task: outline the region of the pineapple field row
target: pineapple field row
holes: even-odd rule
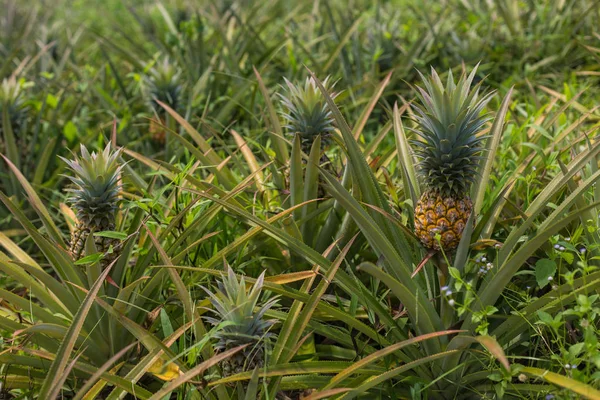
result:
[[[0,0],[0,399],[136,400],[499,399],[600,399],[600,94],[600,3],[594,0],[348,0],[255,1],[241,0]]]

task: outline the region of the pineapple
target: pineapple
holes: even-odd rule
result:
[[[176,111],[180,105],[182,95],[183,87],[180,81],[181,71],[173,64],[168,59],[164,59],[162,63],[153,68],[145,79],[147,96],[151,107],[158,119],[153,118],[150,122],[150,130],[152,141],[160,147],[164,147],[166,143],[166,132],[162,126],[166,125],[166,112],[155,100],[159,100]]]
[[[71,194],[70,200],[73,205],[78,222],[72,234],[70,244],[70,254],[77,260],[83,256],[86,242],[89,235],[95,232],[114,231],[117,208],[118,208],[120,187],[119,176],[123,166],[118,163],[118,159],[121,154],[121,150],[112,151],[109,143],[102,152],[94,153],[89,153],[85,146],[81,145],[81,157],[75,155],[73,160],[62,159],[67,164],[73,175],[68,177],[74,185],[70,190]],[[97,250],[105,255],[100,264],[103,269],[118,257],[119,240],[106,237],[94,237],[94,242]],[[113,251],[108,253],[112,245]]]
[[[12,132],[15,138],[15,143],[22,159],[27,156],[27,143],[23,130],[27,116],[28,110],[22,95],[21,87],[18,81],[14,77],[12,78],[3,80],[0,92],[0,152],[5,153],[4,136],[3,117],[4,111],[6,108]]]
[[[334,129],[332,112],[328,108],[326,101],[313,78],[310,77],[305,80],[304,86],[296,85],[285,79],[288,90],[288,96],[280,95],[285,111],[283,115],[286,121],[285,127],[293,135],[299,134],[303,152],[308,154],[314,141],[318,135],[321,135],[322,145],[324,148],[328,142],[331,133]],[[323,81],[323,85],[334,100],[339,93],[332,92],[334,84],[330,84],[329,77]]]
[[[414,130],[421,140],[412,140],[414,152],[419,161],[418,170],[424,189],[423,193],[416,205],[414,215],[415,232],[422,244],[428,249],[451,251],[457,247],[468,219],[472,211],[472,203],[469,197],[470,186],[474,180],[485,137],[478,134],[489,118],[481,113],[493,93],[479,97],[479,85],[472,86],[477,67],[469,75],[463,74],[456,84],[450,70],[445,87],[434,68],[428,78],[421,75],[425,88],[417,88],[417,95],[421,105],[414,105],[415,117],[418,127]],[[438,232],[441,237],[439,242],[435,237]]]
[[[246,371],[263,367],[265,355],[264,350],[265,340],[273,336],[268,330],[274,322],[263,318],[265,313],[278,301],[276,297],[262,304],[258,303],[264,280],[264,271],[259,277],[252,288],[247,292],[244,276],[238,281],[232,269],[228,268],[227,274],[218,285],[219,290],[215,293],[206,289],[218,318],[206,318],[213,325],[224,324],[215,336],[219,339],[215,349],[225,351],[244,344],[251,344],[236,354],[220,363],[224,377]]]
[[[302,150],[305,154],[309,154],[315,140],[320,134],[321,138],[321,150],[325,149],[329,142],[331,134],[334,130],[334,119],[325,99],[313,78],[309,77],[305,81],[304,86],[296,85],[285,79],[287,90],[287,96],[280,95],[284,109],[283,116],[286,122],[285,127],[291,135],[299,135]],[[333,92],[333,86],[328,77],[323,81],[323,85],[334,100],[340,94]],[[327,156],[323,152],[320,162],[329,172],[334,172]],[[320,178],[321,183],[318,189],[318,197],[323,197],[325,193],[322,178]]]

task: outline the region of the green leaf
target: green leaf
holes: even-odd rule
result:
[[[421,194],[415,167],[415,160],[410,149],[410,146],[402,124],[401,115],[397,103],[394,103],[393,116],[394,131],[398,156],[398,161],[400,168],[404,190],[408,192],[412,201],[413,206],[416,205]],[[413,211],[411,208],[409,211],[411,220],[413,217]]]
[[[99,252],[97,253],[91,254],[80,259],[74,262],[75,265],[84,265],[91,264],[95,263],[99,261],[103,258],[103,253]]]
[[[364,358],[354,363],[349,367],[342,371],[332,378],[330,382],[323,389],[329,389],[334,388],[343,380],[362,368],[372,363],[380,360],[387,355],[392,354],[409,345],[418,343],[424,340],[427,340],[439,336],[452,334],[461,332],[463,331],[446,331],[436,332],[416,337],[397,343],[375,352]]]
[[[268,113],[269,121],[272,129],[269,131],[269,135],[273,144],[276,155],[276,160],[279,165],[286,165],[288,161],[288,154],[286,141],[283,137],[283,134],[278,115],[272,102],[268,91],[264,83],[260,74],[257,69],[253,67],[254,72],[262,95],[265,101]]]
[[[56,108],[58,104],[58,98],[52,94],[50,93],[48,93],[46,99],[46,103],[52,108]]]
[[[384,373],[366,380],[346,395],[341,398],[347,400],[352,399],[366,392],[370,389],[405,372],[409,371],[423,364],[429,363],[442,358],[461,353],[459,350],[452,350],[430,355],[405,364],[399,367],[391,369]]]
[[[247,386],[245,395],[244,400],[254,400],[259,398],[258,394],[259,382],[259,369],[260,368],[256,367],[253,371],[252,376]]]
[[[554,320],[550,314],[544,311],[538,309],[537,314],[540,320],[541,321],[547,325],[551,327],[554,321]]]
[[[267,370],[261,370],[261,377],[272,377],[289,375],[310,374],[316,374],[337,373],[351,366],[353,362],[333,361],[307,361],[305,362],[299,362],[280,364],[271,367]],[[228,383],[251,379],[253,371],[247,371],[213,381],[209,383],[208,387],[216,386]],[[357,373],[371,375],[381,373],[385,370],[381,367],[371,366],[373,367],[365,367],[357,371]]]
[[[85,297],[64,338],[56,355],[56,357],[49,369],[47,376],[40,390],[39,397],[47,399],[56,398],[62,386],[56,384],[61,380],[76,341],[89,311],[95,301],[96,295],[102,286],[111,269],[112,264],[106,268]]]
[[[121,240],[126,240],[128,235],[124,232],[108,231],[103,231],[101,232],[94,232],[93,236],[98,237],[103,237]]]
[[[344,140],[348,156],[348,163],[360,190],[361,200],[383,211],[387,214],[392,215],[392,211],[379,184],[353,135],[349,126],[332,98],[319,79],[310,71],[312,76],[326,101],[331,111]],[[414,262],[414,252],[404,232],[399,229],[381,213],[369,208],[368,213],[375,222],[381,232],[391,241],[404,262],[400,264],[389,264],[391,271],[398,279],[403,279],[394,269],[405,269],[402,274],[410,277],[409,265]],[[324,171],[323,175],[328,177]]]
[[[302,159],[302,154],[300,137],[299,135],[295,135],[292,145],[290,164],[289,180],[290,182],[290,194],[291,206],[295,206],[302,203],[303,195]],[[300,208],[294,211],[294,218],[296,221],[300,221],[302,213]]]
[[[37,213],[52,239],[63,248],[66,248],[66,245],[62,238],[62,235],[60,231],[56,226],[49,212],[40,198],[29,182],[16,166],[7,158],[2,155],[9,167],[24,190],[28,197],[28,201]],[[27,231],[30,225],[33,228],[33,224],[25,216],[21,209],[12,207],[3,200],[7,206],[12,212],[13,215],[21,224]]]
[[[473,212],[477,215],[479,214],[483,205],[483,201],[489,182],[492,169],[500,142],[502,135],[506,116],[514,87],[511,87],[503,99],[500,109],[495,118],[490,133],[490,137],[486,143],[485,157],[480,164],[480,173],[476,175],[476,182],[472,185],[475,190]]]
[[[321,138],[319,134],[313,143],[305,171],[305,178],[303,183],[304,189],[303,199],[305,203],[309,201],[317,198],[319,183],[319,165],[321,153]],[[302,237],[303,237],[305,243],[312,247],[314,242],[315,234],[314,229],[316,228],[314,221],[309,220],[308,216],[312,214],[316,210],[317,205],[314,201],[305,205],[302,210],[302,216],[303,222],[301,226]]]
[[[294,354],[292,352],[298,342],[315,310],[331,281],[332,282],[338,269],[344,260],[346,255],[355,239],[353,237],[348,243],[328,269],[304,306],[301,313],[295,321],[293,330],[287,341],[284,345],[280,356],[277,361],[280,363],[286,363],[290,361]]]
[[[79,390],[77,394],[74,398],[74,400],[80,400],[89,395],[88,391],[91,391],[95,385],[97,381],[101,380],[103,375],[122,357],[131,349],[138,343],[134,342],[125,347],[118,352],[101,366],[85,383]]]
[[[543,288],[550,282],[550,278],[554,277],[555,273],[556,273],[557,267],[556,263],[552,260],[548,259],[541,259],[537,261],[535,268],[535,276],[539,287]]]
[[[78,135],[78,131],[76,126],[72,121],[68,121],[65,125],[63,129],[63,133],[65,137],[68,141],[72,143],[76,140]]]

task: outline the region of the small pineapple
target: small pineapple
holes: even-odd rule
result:
[[[25,158],[27,154],[27,142],[23,129],[27,116],[28,108],[22,95],[21,87],[18,81],[14,77],[12,78],[3,80],[0,92],[0,152],[5,153],[4,138],[3,114],[6,108],[8,116],[17,148],[20,153],[21,158]]]
[[[73,174],[68,177],[75,187],[68,189],[71,193],[70,200],[73,205],[78,222],[71,236],[70,251],[75,261],[83,256],[86,242],[89,235],[95,232],[114,231],[117,208],[118,208],[120,187],[119,176],[123,166],[119,164],[118,159],[121,154],[121,150],[111,150],[109,143],[102,152],[95,152],[89,153],[85,146],[81,145],[81,156],[74,155],[73,161],[62,158]],[[100,262],[103,269],[118,257],[119,239],[104,237],[94,237],[94,242],[97,250],[106,255]],[[108,253],[112,245],[113,251]]]
[[[170,63],[169,59],[165,58],[162,63],[157,64],[157,66],[151,70],[145,79],[146,85],[146,92],[150,106],[157,116],[158,120],[153,118],[150,123],[150,131],[153,142],[160,147],[164,147],[166,140],[166,132],[162,126],[166,125],[166,111],[158,104],[156,100],[161,101],[176,111],[180,105],[183,89],[181,82],[181,72],[174,64]]]
[[[418,127],[414,130],[421,140],[412,140],[414,152],[419,160],[419,172],[424,188],[423,194],[415,206],[414,221],[416,234],[424,246],[431,249],[450,251],[457,247],[468,219],[472,211],[472,203],[469,197],[470,187],[476,175],[476,170],[486,137],[478,135],[489,118],[481,113],[493,93],[479,97],[479,84],[471,88],[477,67],[469,75],[463,74],[456,84],[450,70],[445,87],[434,68],[428,78],[421,76],[426,89],[418,88],[417,95],[421,105],[414,105],[415,117]],[[442,239],[438,242],[435,237],[438,232]]]
[[[309,153],[312,145],[317,136],[321,135],[322,144],[323,148],[328,142],[330,135],[334,130],[334,119],[325,99],[313,78],[310,77],[305,80],[304,86],[295,85],[286,79],[284,80],[287,86],[288,96],[280,95],[285,111],[282,113],[286,121],[286,127],[291,135],[299,135],[301,140],[302,150],[307,154]],[[339,94],[332,91],[335,84],[331,84],[328,76],[323,82],[323,85],[334,100]]]
[[[285,127],[292,136],[299,135],[302,149],[305,154],[309,154],[315,140],[320,134],[321,138],[321,150],[325,149],[329,142],[330,137],[335,128],[333,116],[322,93],[313,78],[309,77],[305,81],[304,86],[296,85],[285,79],[287,90],[287,96],[280,95],[284,109],[283,116],[286,122]],[[334,100],[340,94],[333,92],[333,85],[328,77],[323,81],[323,85]],[[336,175],[327,156],[323,153],[320,160],[321,165],[330,172]],[[319,182],[318,197],[323,198],[325,193],[322,177]]]
[[[265,313],[277,302],[277,298],[273,298],[259,306],[259,299],[264,280],[264,271],[259,277],[251,289],[247,291],[244,277],[238,280],[232,269],[228,268],[227,274],[218,285],[219,290],[215,293],[205,289],[210,297],[217,318],[206,318],[213,325],[223,324],[222,329],[215,335],[218,339],[216,350],[225,351],[244,344],[251,344],[221,363],[222,372],[225,377],[245,371],[250,371],[257,367],[263,367],[265,355],[264,350],[265,340],[274,335],[268,331],[275,321],[263,319]]]
[[[166,132],[164,127],[166,124],[165,118],[152,118],[150,121],[150,125],[149,129],[151,137],[152,142],[156,144],[159,148],[163,148],[166,144]]]
[[[401,42],[400,33],[402,29],[400,12],[393,4],[382,5],[383,6],[377,8],[374,14],[368,21],[368,29],[366,30],[368,37],[365,48],[367,54],[377,68],[379,73],[383,73],[389,71],[396,66],[394,63],[401,54],[399,43]]]

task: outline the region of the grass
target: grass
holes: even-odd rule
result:
[[[0,0],[0,80],[0,154],[0,398],[131,399],[543,399],[600,398],[600,277],[598,99],[600,6],[594,1],[362,1],[247,2],[101,1],[56,2]],[[433,252],[423,247],[414,233],[414,208],[426,186],[414,156],[415,106],[421,101],[414,88],[433,66],[443,78],[475,70],[474,81],[494,93],[482,112],[490,117],[479,133],[487,137],[470,192],[474,207],[456,251]],[[73,159],[82,145],[91,151],[122,148],[114,231],[89,233],[80,258],[69,252],[70,236],[83,217],[73,205],[69,170],[60,158]],[[297,112],[311,122],[326,114],[327,128],[305,138],[289,129],[290,104],[280,98],[305,82],[312,87],[317,113]]]

